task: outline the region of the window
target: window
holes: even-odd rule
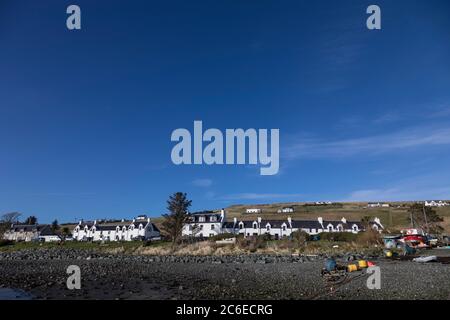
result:
[[[214,230],[215,229],[215,225],[213,223],[211,226],[211,230]]]
[[[239,229],[243,229],[243,224],[239,224]]]
[[[316,229],[312,228],[314,229],[311,229],[312,234],[313,233],[316,233]]]
[[[210,222],[216,222],[217,221],[217,217],[215,216],[211,216],[210,218]]]
[[[253,222],[253,228],[256,229],[258,228],[256,221],[254,224]]]
[[[204,216],[200,216],[198,219],[199,222],[205,222],[205,217]]]
[[[213,237],[215,235],[211,233],[210,235],[209,233],[209,237]]]
[[[267,231],[270,231],[270,225],[267,225],[266,228]]]
[[[327,229],[328,229],[329,232],[332,232],[333,230],[333,226],[332,225],[328,225]]]
[[[283,225],[282,230],[285,231],[286,231],[286,227],[287,226]]]

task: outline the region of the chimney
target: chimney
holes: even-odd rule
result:
[[[290,228],[292,228],[292,220],[290,216],[286,219],[288,220],[288,225],[289,223]]]
[[[149,219],[151,218],[147,218],[147,221],[149,224],[151,220]]]
[[[258,217],[257,219],[259,224],[260,224],[262,220],[261,217]]]
[[[342,223],[346,224],[347,222],[346,218],[344,217],[341,219]]]
[[[318,221],[319,223],[322,227],[323,229],[323,218],[322,217],[318,217]]]
[[[233,220],[233,221],[236,226],[237,222],[237,217],[234,217]]]
[[[381,220],[377,217],[375,217],[374,220],[374,222],[378,224],[384,229],[384,227],[381,223]]]
[[[96,225],[97,221],[98,220],[94,220],[94,225]]]

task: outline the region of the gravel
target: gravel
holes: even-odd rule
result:
[[[350,274],[347,283],[331,287],[325,283],[320,274],[325,257],[317,256],[275,256],[267,255],[209,256],[204,257],[192,256],[141,256],[102,254],[94,251],[56,248],[24,250],[7,253],[0,253],[0,288],[20,289],[31,294],[36,299],[450,299],[450,265],[435,263],[420,264],[409,261],[390,261],[383,259],[373,259],[381,269],[381,290],[369,290],[366,285],[368,275],[361,271]],[[69,265],[78,265],[81,270],[81,290],[67,290],[66,283],[68,275],[66,271]],[[339,258],[340,263],[361,258],[350,253]]]

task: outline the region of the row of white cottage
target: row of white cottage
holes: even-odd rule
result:
[[[183,228],[182,232],[183,236],[206,237],[210,237],[225,233],[236,234],[241,234],[247,237],[268,234],[277,239],[290,236],[291,233],[300,230],[312,235],[316,235],[323,232],[345,232],[358,233],[365,230],[365,226],[360,221],[348,221],[344,218],[338,221],[325,220],[320,217],[316,220],[293,220],[289,217],[285,220],[262,220],[260,217],[253,221],[238,221],[235,217],[232,222],[227,222],[225,210],[221,210],[221,213],[207,212],[203,212],[191,214],[191,222],[186,224]],[[384,227],[381,223],[380,219],[376,218],[368,224],[372,229],[381,232]]]
[[[73,239],[79,241],[122,241],[145,240],[155,240],[160,239],[160,230],[152,223],[150,219],[145,216],[139,216],[130,223],[114,224],[98,224],[97,221],[91,222],[86,222],[80,221],[73,231]]]

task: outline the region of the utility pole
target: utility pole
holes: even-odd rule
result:
[[[427,220],[426,209],[425,211],[425,206],[423,203],[423,211],[425,222],[426,227],[427,231],[428,234],[429,232],[429,228]]]

